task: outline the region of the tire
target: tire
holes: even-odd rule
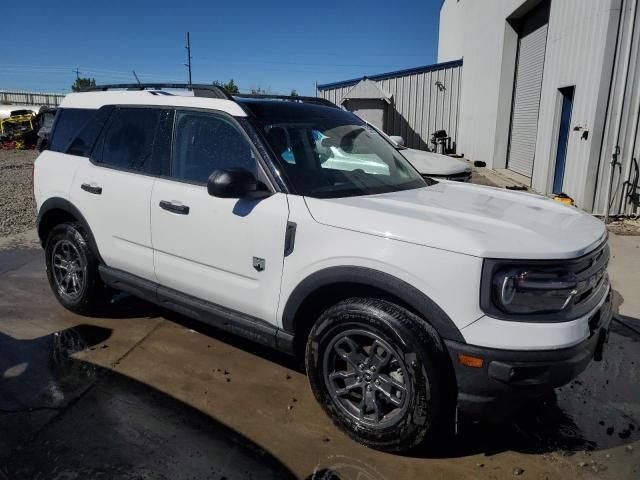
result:
[[[51,288],[59,303],[67,309],[75,313],[83,315],[96,315],[108,305],[109,295],[109,290],[100,278],[98,270],[99,261],[89,247],[86,235],[80,223],[73,222],[59,224],[52,229],[48,236],[45,248],[45,256],[47,276]]]
[[[313,393],[324,410],[338,427],[360,444],[383,451],[404,451],[437,438],[453,425],[453,413],[455,409],[455,396],[449,395],[450,373],[449,362],[438,334],[429,324],[407,310],[392,303],[375,299],[353,298],[341,302],[324,312],[312,328],[306,345],[306,368]]]

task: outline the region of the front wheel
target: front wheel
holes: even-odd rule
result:
[[[312,328],[306,348],[306,364],[311,386],[318,401],[337,426],[358,442],[370,447],[387,451],[407,450],[435,436],[450,419],[447,414],[453,409],[446,394],[445,357],[441,340],[431,326],[407,310],[389,302],[372,299],[355,298],[341,302],[326,311]]]

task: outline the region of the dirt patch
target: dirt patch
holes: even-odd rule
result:
[[[10,235],[20,233],[35,227],[36,213],[31,184],[33,163],[39,152],[35,151],[0,150],[0,236]]]
[[[619,218],[611,221],[608,225],[608,229],[609,231],[618,235],[629,236],[640,236],[640,219],[624,218]]]

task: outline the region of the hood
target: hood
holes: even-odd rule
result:
[[[408,148],[407,148],[398,150],[422,175],[452,175],[470,171],[470,167],[466,162],[446,156],[441,154]]]
[[[538,259],[558,259],[579,257],[599,245],[607,236],[606,228],[601,221],[577,209],[542,196],[456,182],[443,181],[429,187],[377,195],[331,199],[305,198],[312,217],[321,224],[485,258]]]

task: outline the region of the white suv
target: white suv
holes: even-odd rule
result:
[[[521,401],[571,381],[602,351],[611,318],[607,234],[604,224],[587,214],[544,197],[455,182],[425,180],[387,140],[355,116],[317,98],[233,98],[217,87],[194,86],[188,94],[179,94],[177,85],[126,85],[67,95],[57,113],[49,149],[35,163],[34,188],[38,209],[38,232],[46,253],[47,274],[55,296],[67,309],[84,314],[102,312],[113,289],[124,291],[253,340],[304,357],[314,395],[335,423],[360,443],[383,450],[404,450],[426,440],[435,440],[452,425],[456,411],[501,417]]]

